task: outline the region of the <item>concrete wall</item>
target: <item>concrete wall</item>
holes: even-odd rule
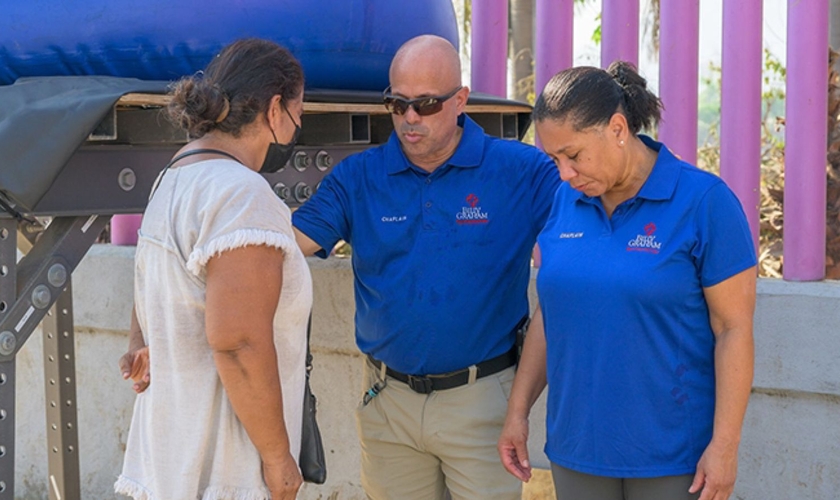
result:
[[[840,380],[840,330],[840,286],[836,283],[795,284],[772,280],[760,280],[756,328],[757,366],[754,392],[747,415],[741,451],[741,468],[734,498],[764,500],[781,499],[821,500],[840,497]],[[93,248],[74,274],[78,396],[82,498],[113,499],[112,484],[120,469],[134,396],[129,383],[121,380],[116,363],[126,347],[132,285],[133,248],[102,245]],[[313,390],[319,399],[319,421],[326,445],[329,468],[328,484],[321,486],[305,485],[300,498],[339,500],[364,499],[358,476],[359,452],[352,413],[361,396],[360,377],[362,359],[353,343],[353,312],[352,277],[348,260],[310,260],[315,286],[315,304],[312,345],[315,358]],[[40,335],[36,332],[18,356],[17,414],[16,499],[41,499],[47,496],[47,470],[43,392],[43,360]],[[537,466],[548,465],[541,451],[544,438],[544,403],[539,401],[532,417],[531,457]]]

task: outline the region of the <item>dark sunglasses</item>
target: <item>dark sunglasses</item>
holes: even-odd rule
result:
[[[390,86],[385,91],[383,95],[383,101],[389,113],[402,116],[407,112],[409,108],[413,108],[418,115],[423,116],[427,116],[435,114],[441,111],[444,103],[460,91],[463,87],[459,86],[447,95],[423,97],[412,99],[406,99],[389,94]]]

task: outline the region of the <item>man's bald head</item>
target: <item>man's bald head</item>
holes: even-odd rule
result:
[[[447,39],[434,35],[422,35],[411,39],[402,45],[395,55],[390,66],[389,77],[392,84],[403,78],[429,77],[441,83],[442,87],[453,88],[461,85],[461,65],[459,55],[454,46]]]

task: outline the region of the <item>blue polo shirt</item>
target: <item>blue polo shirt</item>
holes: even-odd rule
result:
[[[507,352],[513,345],[515,324],[528,313],[527,291],[531,251],[549,213],[560,178],[556,168],[544,153],[529,145],[488,136],[474,121],[464,115],[458,119],[464,133],[452,158],[430,174],[411,164],[403,153],[397,135],[393,133],[387,143],[346,158],[326,177],[313,197],[293,214],[293,224],[327,251],[318,252],[322,258],[341,238],[352,245],[356,314],[356,340],[360,349],[399,371],[415,375],[438,374],[460,369]]]
[[[675,158],[667,148],[642,135],[645,145],[658,152],[658,159],[638,195],[619,205],[608,219],[599,198],[590,198],[564,184],[558,191],[550,217],[538,239],[543,263],[536,283],[545,323],[548,385],[546,454],[553,463],[579,472],[612,477],[654,477],[695,473],[696,464],[711,439],[715,401],[714,340],[703,290],[757,264],[751,236],[741,204],[721,179]]]

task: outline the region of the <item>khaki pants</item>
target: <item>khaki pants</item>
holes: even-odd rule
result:
[[[503,469],[496,446],[503,424],[515,370],[511,367],[496,374],[478,379],[475,383],[426,395],[416,393],[403,383],[388,377],[386,387],[366,405],[360,404],[356,412],[357,427],[362,449],[362,484],[369,498],[376,500],[442,500],[447,488],[453,500],[521,500],[521,483]],[[380,380],[378,371],[365,359],[363,382],[365,391]]]

